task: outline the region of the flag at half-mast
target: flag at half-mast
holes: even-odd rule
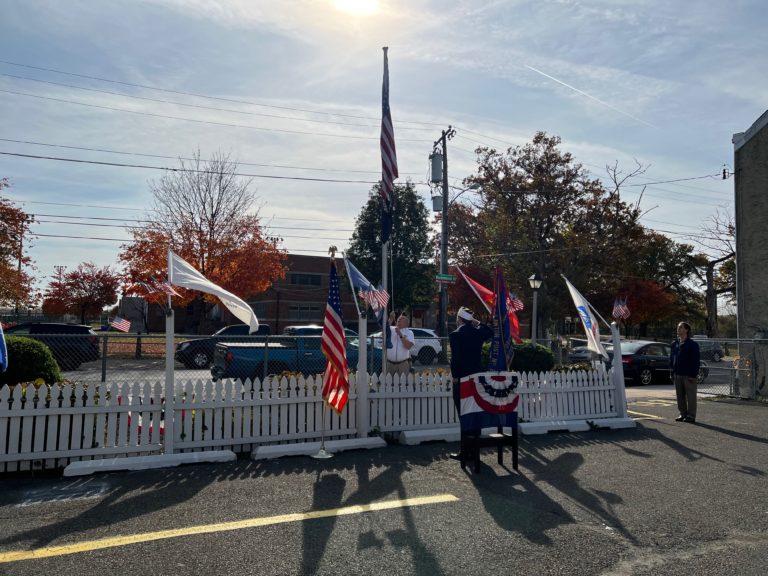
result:
[[[597,319],[590,304],[584,297],[566,278],[565,281],[581,319],[587,338],[587,345],[588,349],[608,359],[609,357],[600,340],[599,327]]]
[[[323,387],[322,394],[324,399],[337,413],[341,413],[349,398],[349,389],[346,350],[346,342],[342,316],[339,280],[335,264],[332,259],[330,268],[329,293],[325,312],[321,344],[321,349],[326,358],[326,364],[323,379]]]
[[[395,142],[394,130],[391,116],[389,96],[389,89],[388,48],[384,46],[384,70],[382,90],[382,115],[380,140],[382,173],[380,189],[382,204],[382,243],[386,243],[391,235],[394,204],[394,180],[399,178]]]
[[[494,292],[466,275],[460,267],[456,266],[456,268],[478,298],[482,302],[488,313],[492,313],[495,303],[495,296]],[[516,310],[522,310],[522,302],[515,296],[507,293],[506,305],[509,322],[510,334],[515,343],[522,343],[522,339],[520,333],[519,321],[516,314]]]

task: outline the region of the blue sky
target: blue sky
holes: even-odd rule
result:
[[[634,184],[648,183],[643,195],[644,223],[683,241],[719,209],[733,206],[733,181],[716,177],[661,184],[654,182],[719,174],[724,164],[732,164],[732,135],[746,130],[767,108],[768,82],[764,63],[768,48],[768,17],[761,3],[735,0],[698,3],[674,1],[419,0],[387,1],[218,0],[76,1],[3,0],[0,10],[0,152],[155,166],[173,166],[199,148],[203,159],[221,150],[241,161],[240,172],[289,178],[254,178],[261,214],[292,253],[325,254],[330,243],[344,249],[371,186],[365,183],[309,182],[297,178],[376,181],[380,171],[378,137],[381,100],[382,46],[389,46],[391,99],[401,180],[426,181],[428,156],[443,127],[454,125],[458,135],[449,145],[449,172],[455,185],[474,170],[473,148],[479,144],[503,147],[527,143],[538,129],[562,137],[563,146],[596,177],[604,177],[606,163],[632,170],[636,159],[649,168]],[[104,166],[0,155],[0,175],[13,183],[7,195],[39,218],[32,253],[44,286],[58,263],[72,268],[84,260],[116,266],[120,242],[71,237],[128,238],[123,228],[91,225],[123,223],[99,218],[137,219],[150,201],[149,181],[161,177],[158,170]],[[625,188],[626,200],[636,201],[643,187]],[[60,146],[102,149],[125,154],[79,150]],[[427,201],[431,193],[427,185],[417,186]]]

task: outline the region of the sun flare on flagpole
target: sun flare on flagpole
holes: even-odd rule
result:
[[[365,15],[372,15],[378,11],[378,0],[335,0],[335,4],[338,9],[352,14]]]

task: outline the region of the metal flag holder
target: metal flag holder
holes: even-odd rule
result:
[[[319,459],[328,459],[333,457],[333,454],[325,449],[325,414],[328,410],[323,410],[323,415],[321,419],[321,443],[320,448],[317,453],[311,455],[312,458]],[[325,406],[326,402],[323,402],[324,407]]]

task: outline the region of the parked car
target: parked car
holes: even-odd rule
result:
[[[442,351],[442,347],[440,339],[434,330],[423,328],[410,328],[414,335],[415,344],[410,351],[411,358],[424,365],[431,365]],[[372,335],[374,348],[381,349],[382,345],[382,334],[380,330]]]
[[[99,349],[99,337],[88,325],[63,323],[27,322],[15,325],[5,330],[6,335],[29,337],[43,342],[51,351],[54,358],[62,370],[75,370],[83,363],[97,360],[101,357]]]
[[[588,363],[599,356],[588,348],[588,346],[577,346],[568,351],[568,360],[570,364],[579,363]]]
[[[249,334],[249,326],[241,323],[226,326],[209,337],[186,340],[178,344],[176,348],[175,359],[191,369],[205,369],[210,366],[214,356],[215,345],[219,342],[241,342],[251,340],[253,336],[268,336],[271,328],[265,324],[260,324],[257,332]]]
[[[322,351],[322,326],[288,326],[281,336],[271,339],[260,339],[249,342],[231,342],[227,340],[216,344],[211,375],[214,380],[226,378],[262,378],[270,374],[279,374],[286,371],[293,372],[300,372],[305,375],[323,374],[326,364],[326,358]],[[346,349],[347,365],[352,368],[357,365],[359,352],[357,336],[354,331],[349,330]],[[376,363],[374,359],[372,368],[376,369]]]
[[[670,344],[652,341],[639,340],[621,342],[622,362],[625,379],[644,385],[648,385],[656,381],[660,383],[670,383],[670,357],[671,349]],[[702,361],[698,377],[699,384],[709,375],[709,368],[706,363]],[[606,346],[611,362],[613,358],[613,346]]]
[[[699,345],[700,353],[702,359],[711,360],[714,362],[720,362],[725,355],[726,355],[722,346],[717,340],[707,338],[693,337],[692,339]]]

